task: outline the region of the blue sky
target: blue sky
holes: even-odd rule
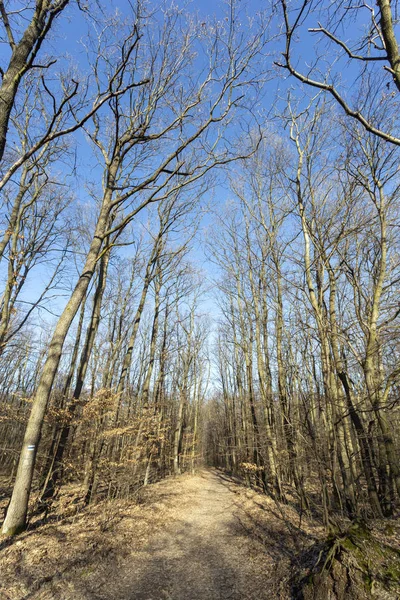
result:
[[[59,56],[60,64],[76,63],[79,68],[85,68],[86,61],[85,52],[82,44],[85,40],[88,28],[94,26],[86,22],[75,3],[71,4],[58,20],[51,38],[43,45],[42,52]],[[270,47],[271,55],[265,59],[271,66],[271,80],[265,87],[262,101],[259,106],[259,116],[264,113],[267,119],[283,106],[288,88],[296,88],[299,99],[305,93],[307,98],[314,94],[312,90],[299,91],[299,86],[294,80],[285,80],[280,69],[272,66],[273,54],[279,55],[281,48],[281,41],[275,38]],[[96,166],[96,161],[85,140],[82,132],[77,135],[78,153],[78,172],[83,177],[79,180],[68,179],[73,184],[76,200],[82,208],[93,203],[81,181],[101,179],[101,169]],[[190,3],[176,2],[178,8],[185,7],[206,21],[224,18],[226,4],[209,0],[200,3],[194,2]],[[307,65],[315,55],[315,36],[308,33],[305,26],[302,31],[301,43],[295,46],[300,65]],[[202,200],[205,205],[210,204],[217,209],[229,199],[231,194],[226,183],[219,180],[218,184]],[[195,241],[192,257],[195,263],[204,268],[210,277],[216,274],[215,267],[207,262],[203,249],[203,238],[201,230]],[[239,17],[244,23],[247,15],[261,10],[268,9],[267,2],[250,0],[244,10],[245,3],[239,1],[238,6],[243,11]],[[344,83],[349,82],[355,75],[353,68],[349,67],[347,59],[343,59],[337,63],[336,70]],[[38,270],[27,286],[25,294],[32,296],[38,295],[45,273]],[[112,0],[103,4],[109,13],[111,9],[118,10],[123,14],[129,14],[129,2],[125,0]],[[210,298],[204,306],[208,313],[217,312],[215,305]],[[213,217],[206,214],[202,226],[206,229]],[[277,34],[276,19],[270,32],[273,36]],[[55,307],[57,311],[61,310],[63,302],[61,298]],[[162,13],[161,3],[150,4]],[[353,34],[360,29],[361,23],[355,22]],[[271,113],[271,107],[277,99],[277,95],[279,99]],[[319,44],[319,50],[323,55],[323,44]],[[315,25],[313,17],[307,25]],[[233,127],[241,125],[233,123]],[[129,253],[129,248],[123,252]],[[350,85],[349,93],[352,93]]]

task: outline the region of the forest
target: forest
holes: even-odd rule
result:
[[[92,516],[131,510],[150,532],[146,506],[176,493],[175,501],[164,510],[183,512],[196,530],[223,503],[226,521],[207,521],[209,529],[227,528],[230,495],[240,498],[241,511],[250,501],[279,516],[293,540],[282,561],[273,554],[277,583],[267,598],[337,599],[398,598],[400,587],[400,129],[398,115],[400,96],[399,6],[396,0],[378,0],[374,3],[315,0],[229,0],[220,3],[159,0],[0,0],[0,502],[3,514],[0,560],[5,556],[5,599],[144,599],[203,600],[264,598],[263,575],[242,572],[263,590],[218,587],[220,574],[212,574],[213,589],[192,578],[186,562],[178,585],[149,595],[147,579],[129,594],[46,588],[50,575],[37,587],[14,588],[10,581],[20,573],[17,543],[23,543],[26,556],[53,523],[79,522],[80,531]],[[261,573],[270,538],[254,516],[250,528],[260,547],[253,552]],[[202,532],[215,563],[227,545]],[[224,572],[224,581],[235,577],[236,563],[247,562],[237,549]],[[189,509],[209,491],[201,516]],[[195,544],[189,534],[183,545],[186,555]]]

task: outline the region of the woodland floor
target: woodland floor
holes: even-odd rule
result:
[[[292,568],[299,553],[322,536],[322,528],[314,522],[300,521],[298,513],[289,506],[278,506],[270,498],[245,488],[219,471],[203,471],[194,476],[186,475],[165,480],[142,489],[140,502],[118,501],[105,502],[72,515],[67,497],[58,519],[33,527],[13,541],[4,540],[0,546],[0,600],[229,600],[286,600],[290,598],[289,583]]]

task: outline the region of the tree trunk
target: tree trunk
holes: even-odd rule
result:
[[[69,408],[69,422],[64,425],[62,429],[57,447],[50,475],[47,479],[47,484],[42,494],[42,500],[48,500],[52,498],[56,489],[57,481],[62,478],[62,463],[71,428],[71,421],[81,395],[94,342],[100,322],[101,314],[102,301],[106,285],[108,267],[110,252],[106,251],[102,256],[100,260],[98,281],[95,292],[91,317],[80,359],[75,387],[71,404]]]
[[[31,67],[44,39],[51,27],[52,23],[57,15],[67,6],[69,0],[63,0],[59,2],[57,8],[51,7],[50,2],[43,0],[36,0],[36,6],[32,19],[23,34],[19,42],[12,45],[12,53],[8,66],[3,75],[0,90],[0,161],[2,160],[5,148],[10,117],[14,104],[20,82],[23,76]],[[30,459],[30,454],[27,454],[26,460]]]
[[[3,524],[2,533],[6,535],[14,535],[25,529],[27,513],[36,456],[41,435],[43,421],[60,360],[64,343],[70,327],[84,297],[95,270],[96,263],[102,247],[104,236],[109,220],[109,200],[111,200],[111,192],[107,195],[98,219],[95,233],[87,257],[83,270],[71,296],[56,326],[50,344],[49,349],[34,399],[23,442],[16,478],[12,495],[5,520]]]

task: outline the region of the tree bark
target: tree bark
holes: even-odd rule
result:
[[[36,0],[35,11],[29,24],[18,42],[9,39],[12,52],[8,66],[3,75],[0,91],[0,162],[4,155],[11,112],[13,108],[19,85],[23,76],[32,66],[44,39],[50,29],[55,18],[68,4],[70,0],[60,0],[56,3],[49,0]],[[3,20],[6,12],[2,1],[0,7]],[[27,454],[26,460],[30,459],[30,454]]]
[[[53,385],[57,372],[65,340],[70,327],[84,297],[95,270],[96,263],[100,255],[105,233],[109,222],[110,203],[112,192],[108,191],[105,196],[93,239],[82,272],[71,296],[56,326],[50,344],[49,349],[42,373],[34,399],[24,438],[18,466],[16,478],[12,495],[2,530],[3,535],[14,535],[25,529],[27,512],[36,456],[41,435],[43,421]]]

